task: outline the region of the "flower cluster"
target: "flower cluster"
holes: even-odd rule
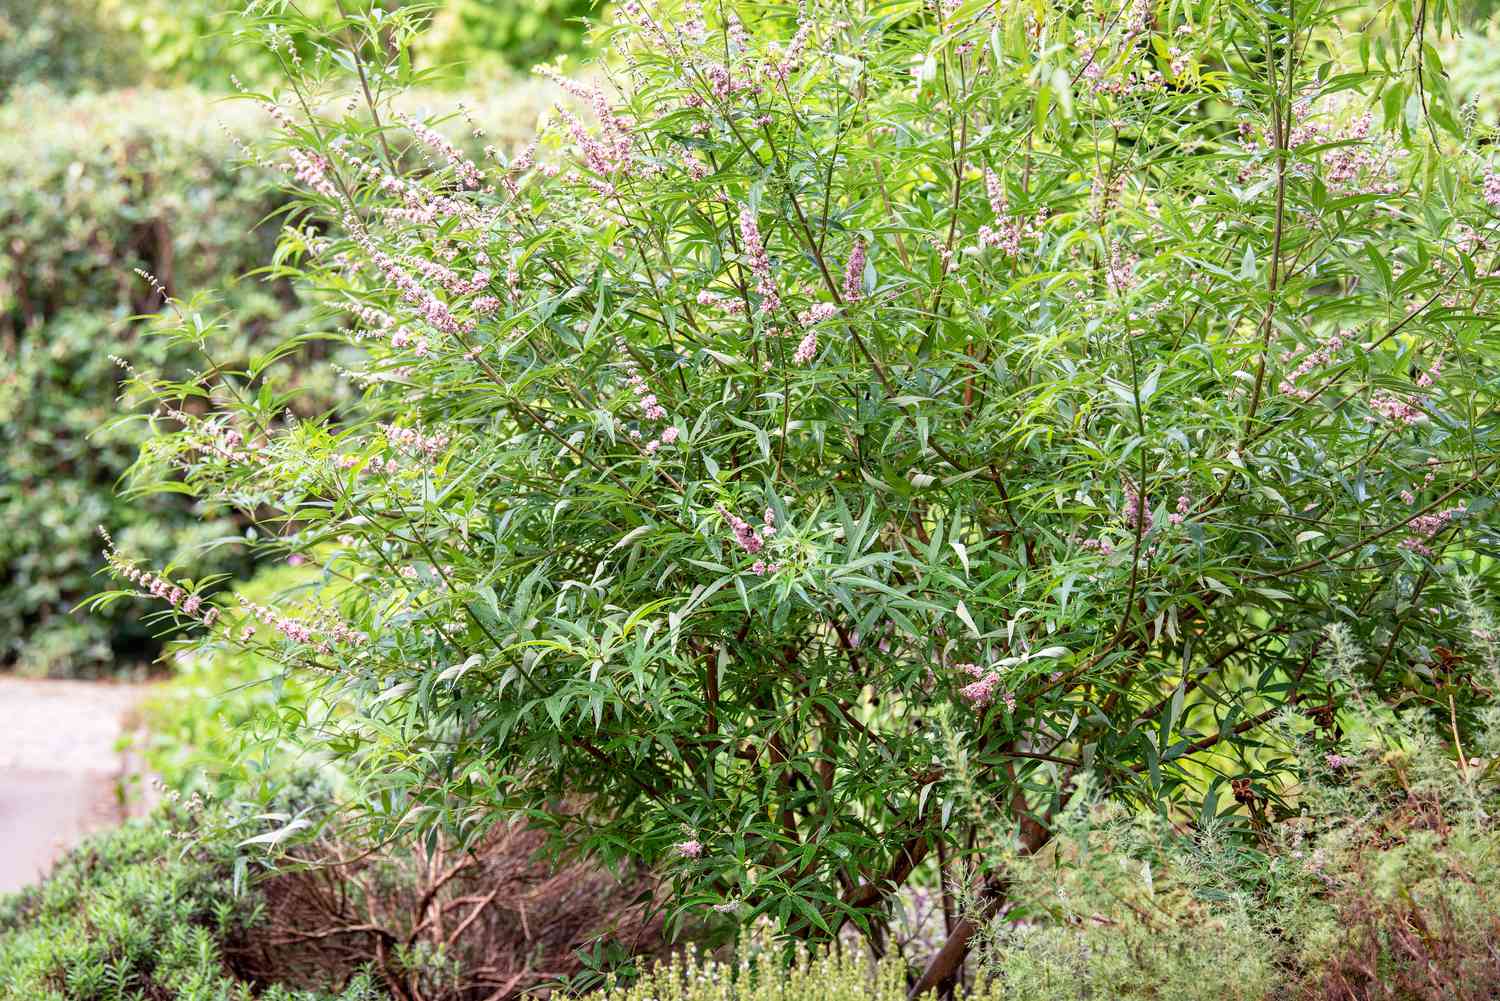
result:
[[[206,603],[201,596],[192,593],[164,576],[141,570],[119,554],[108,534],[101,529],[101,533],[106,541],[105,557],[113,572],[139,589],[141,593],[165,601],[182,614],[198,620],[206,627],[212,627],[219,617],[218,606]]]
[[[286,168],[297,180],[319,194],[336,201],[341,200],[341,195],[328,175],[330,164],[328,160],[319,154],[294,148],[288,151],[291,162]]]
[[[739,298],[721,295],[705,288],[699,292],[696,298],[697,303],[702,307],[722,309],[727,315],[735,316],[742,315],[745,311],[745,302]]]
[[[259,623],[270,626],[293,643],[309,646],[321,654],[328,655],[333,652],[333,643],[358,647],[368,643],[368,635],[349,626],[341,620],[325,614],[325,622],[313,623],[283,615],[274,608],[256,603],[241,595],[239,601],[243,609]]]
[[[794,363],[800,365],[809,363],[816,355],[818,344],[817,334],[815,330],[808,330],[801,339],[794,353],[793,358]]]
[[[765,543],[760,532],[747,522],[721,505],[716,509],[729,524],[737,545],[750,555],[756,555],[764,549]],[[773,514],[768,508],[766,525],[773,528],[772,523]]]
[[[1369,419],[1373,420],[1378,416],[1390,422],[1406,425],[1415,424],[1422,416],[1422,410],[1418,406],[1387,391],[1380,391],[1372,395],[1369,403],[1371,414]]]
[[[409,274],[396,260],[378,248],[369,235],[356,221],[351,221],[350,236],[365,252],[372,263],[399,291],[406,302],[415,307],[424,320],[434,328],[445,333],[466,334],[474,328],[473,321],[460,321],[446,304]]]
[[[755,215],[747,205],[740,210],[739,225],[747,264],[757,280],[756,289],[761,298],[760,311],[763,315],[769,315],[780,307],[780,296],[772,271],[771,265]]]
[[[669,416],[629,355],[627,346],[623,340],[618,340],[617,347],[625,358],[625,367],[629,373],[628,383],[635,396],[643,421],[656,422],[668,420]],[[644,447],[647,454],[653,454],[663,446],[673,444],[680,434],[676,426],[669,424],[657,437],[647,442]],[[640,431],[632,429],[631,434],[632,439],[640,439]]]
[[[1127,528],[1133,531],[1144,532],[1150,528],[1150,515],[1148,498],[1138,492],[1132,484],[1127,482],[1122,485],[1124,500],[1121,516]]]
[[[1190,512],[1192,500],[1187,494],[1182,494],[1177,498],[1175,511],[1168,515],[1168,523],[1175,527],[1181,525]]]
[[[392,449],[408,455],[421,454],[430,460],[446,449],[450,442],[449,436],[445,434],[424,435],[419,429],[392,425],[381,425],[388,444]]]
[[[1039,237],[1047,217],[1047,211],[1044,206],[1032,219],[1024,219],[1010,214],[1003,182],[992,170],[985,169],[985,177],[988,199],[996,220],[994,225],[980,225],[978,232],[978,243],[981,248],[995,248],[1008,257],[1014,257],[1019,254],[1024,240]]]
[[[445,137],[425,124],[407,115],[398,113],[395,117],[424,145],[443,156],[454,170],[463,186],[470,189],[479,189],[483,182],[483,175],[479,168]]]
[[[1311,399],[1312,393],[1297,386],[1295,380],[1317,369],[1329,364],[1338,353],[1343,350],[1346,343],[1345,335],[1339,331],[1333,331],[1315,349],[1307,354],[1296,367],[1286,374],[1279,384],[1279,390],[1284,394],[1304,400]],[[1288,363],[1293,355],[1288,352],[1281,356],[1282,363]]]
[[[960,689],[959,695],[977,710],[983,710],[992,704],[1000,685],[1001,677],[998,671],[984,669],[971,663],[957,665],[963,671],[976,680]],[[998,693],[1008,710],[1015,710],[1015,695],[1008,691]]]
[[[837,307],[831,303],[817,303],[798,313],[798,319],[801,326],[810,327],[833,317],[837,311]]]
[[[1106,267],[1106,281],[1109,288],[1118,295],[1124,295],[1136,285],[1136,269],[1140,260],[1138,255],[1127,253],[1118,242],[1111,244]]]
[[[1431,558],[1434,554],[1428,543],[1454,519],[1467,513],[1466,505],[1462,503],[1454,507],[1417,516],[1408,523],[1410,534],[1400,542],[1401,547]]]
[[[851,250],[845,269],[842,294],[846,303],[858,302],[863,296],[863,277],[866,264],[867,251],[863,240],[856,240]]]

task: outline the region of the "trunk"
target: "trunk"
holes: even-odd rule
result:
[[[908,991],[908,999],[915,999],[934,991],[945,997],[951,996],[974,935],[983,924],[994,916],[1005,901],[1008,893],[1009,881],[1001,874],[986,879],[982,885],[976,914],[961,919],[938,952],[929,962],[923,973]],[[1020,825],[1020,846],[1023,854],[1032,854],[1045,844],[1049,836],[1048,829],[1032,817],[1023,813]]]

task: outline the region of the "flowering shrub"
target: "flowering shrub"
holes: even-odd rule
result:
[[[611,89],[576,81],[535,145],[473,161],[411,117],[401,140],[382,96],[399,87],[407,64],[381,44],[386,19],[354,10],[320,37],[358,79],[311,58],[267,104],[283,128],[274,158],[304,197],[275,265],[333,296],[366,356],[344,374],[365,391],[359,419],[338,424],[289,417],[249,371],[205,377],[191,392],[208,402],[150,445],[141,462],[265,523],[268,551],[306,554],[328,586],[299,607],[241,607],[112,554],[123,575],[220,611],[202,644],[249,644],[319,684],[329,710],[302,735],[358,770],[371,791],[354,809],[379,833],[437,828],[465,838],[520,810],[589,854],[662,866],[674,920],[712,909],[812,937],[852,925],[879,940],[885,900],[922,865],[976,862],[961,801],[973,787],[1025,852],[1042,846],[1072,775],[1087,768],[1113,797],[1179,821],[1261,824],[1285,811],[1294,757],[1279,752],[1267,723],[1294,710],[1328,722],[1319,739],[1336,754],[1345,676],[1324,666],[1325,626],[1343,622],[1373,655],[1360,669],[1369,692],[1408,707],[1443,706],[1442,733],[1465,733],[1478,698],[1463,663],[1478,638],[1452,608],[1458,570],[1494,588],[1495,202],[1485,183],[1496,171],[1452,113],[1418,36],[1444,28],[1438,4],[1347,31],[1325,4],[1160,6],[1135,0],[1121,9],[941,4],[625,4],[601,37]],[[962,918],[918,987],[950,977],[983,913]],[[1004,899],[1003,865],[982,886],[980,912]]]

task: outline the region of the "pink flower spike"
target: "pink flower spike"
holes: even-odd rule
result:
[[[852,249],[845,269],[843,289],[843,297],[846,302],[856,302],[863,298],[863,274],[866,264],[866,249],[863,240],[856,240]]]

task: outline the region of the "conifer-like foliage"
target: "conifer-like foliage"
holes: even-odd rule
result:
[[[1364,690],[1407,711],[1442,705],[1442,726],[1463,733],[1479,697],[1463,666],[1471,631],[1450,609],[1459,572],[1494,588],[1497,174],[1471,124],[1449,104],[1430,39],[1447,27],[1442,0],[1361,13],[1318,0],[1052,5],[844,0],[828,3],[621,3],[598,66],[529,148],[470,162],[426,123],[388,108],[405,72],[400,16],[351,8],[339,22],[300,24],[292,4],[260,3],[265,26],[320,40],[267,102],[282,125],[274,157],[304,197],[273,266],[322,293],[364,351],[362,412],[338,423],[289,418],[253,368],[153,387],[167,417],[138,469],[259,518],[271,553],[305,552],[326,583],[304,606],[217,606],[209,588],[112,559],[124,579],[205,624],[204,645],[251,643],[319,684],[329,711],[288,721],[354,769],[367,793],[353,808],[380,832],[438,826],[462,837],[518,810],[552,822],[563,840],[598,856],[658,864],[672,876],[672,914],[770,915],[792,934],[826,935],[850,922],[875,935],[886,897],[930,859],[965,860],[974,788],[1024,851],[1040,847],[1077,771],[1117,798],[1182,823],[1233,815],[1252,828],[1277,818],[1294,758],[1264,725],[1289,710],[1335,721],[1347,690],[1326,667],[1326,626],[1342,622],[1365,650]],[[181,334],[212,348],[211,325],[186,315]],[[425,170],[395,172],[409,146],[426,156]],[[1005,888],[999,870],[979,898],[991,907]]]

